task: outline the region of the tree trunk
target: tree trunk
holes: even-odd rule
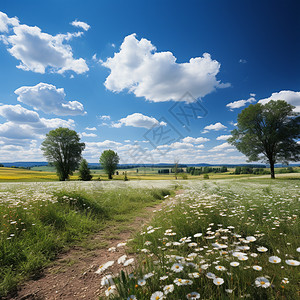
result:
[[[112,174],[110,172],[108,175],[108,179],[112,179]]]
[[[275,176],[274,163],[273,161],[270,161],[270,165],[271,175],[271,179],[275,179]]]

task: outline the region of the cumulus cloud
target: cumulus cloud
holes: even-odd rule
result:
[[[8,32],[9,28],[9,26],[17,26],[19,25],[19,21],[17,17],[10,18],[4,13],[0,11],[0,32]]]
[[[72,22],[71,25],[75,27],[81,28],[85,31],[88,31],[90,29],[90,25],[87,24],[87,23],[80,21],[76,20]]]
[[[224,151],[225,149],[232,148],[233,150],[233,146],[230,144],[226,142],[220,145],[216,146],[209,150],[209,152],[213,152]]]
[[[271,100],[284,100],[288,103],[294,106],[295,106],[294,112],[300,112],[300,92],[296,92],[288,90],[281,90],[283,91],[272,93],[273,94],[269,97],[264,99],[259,100],[259,102],[257,103],[265,104],[269,102]]]
[[[186,101],[181,97],[188,91],[196,98],[203,97],[218,88],[227,87],[229,84],[223,84],[215,78],[220,68],[220,64],[217,60],[212,60],[210,54],[204,53],[202,57],[191,58],[187,63],[177,63],[176,58],[172,52],[157,52],[155,46],[148,40],[143,38],[140,40],[136,40],[136,34],[131,34],[124,39],[119,51],[101,64],[110,70],[110,75],[106,78],[105,85],[107,89],[117,93],[126,90],[134,94],[138,97],[143,97],[148,100],[153,102],[176,101]]]
[[[79,37],[83,34],[82,32],[59,34],[53,36],[42,31],[39,27],[35,26],[20,25],[17,18],[8,18],[6,14],[0,12],[0,31],[4,31],[5,35],[1,39],[5,43],[8,48],[8,52],[20,62],[17,68],[44,74],[48,68],[51,72],[62,74],[66,71],[73,71],[78,74],[86,73],[89,69],[83,58],[75,59],[73,56],[73,52],[71,46],[67,42],[75,37]],[[8,29],[11,25],[13,32],[11,35]]]
[[[249,99],[245,100],[240,100],[232,102],[227,104],[226,107],[229,107],[232,112],[233,110],[238,108],[243,107],[248,103],[252,103],[257,101],[256,100],[253,95]]]
[[[196,144],[200,144],[204,142],[210,141],[210,139],[202,137],[195,138],[191,137],[187,136],[189,137],[184,137],[186,138],[182,139],[183,142],[188,143]]]
[[[83,132],[80,134],[84,137],[97,137],[97,135],[93,133],[89,133]]]
[[[87,127],[84,129],[91,131],[96,131],[97,130],[96,127],[93,127],[89,128],[91,127]]]
[[[226,126],[219,122],[216,122],[218,123],[207,125],[208,126],[204,127],[204,131],[214,130],[217,131],[222,130],[227,128]]]
[[[233,136],[230,135],[223,135],[219,136],[215,139],[218,140],[227,140],[231,137]]]
[[[111,127],[119,128],[123,126],[128,126],[145,128],[149,129],[155,126],[164,126],[168,125],[164,122],[160,122],[156,119],[153,117],[146,116],[140,113],[135,113],[133,114],[127,116],[127,117],[120,119],[117,123],[113,123]]]
[[[9,121],[17,123],[28,124],[34,125],[35,124],[39,124],[40,122],[40,118],[37,112],[29,110],[24,108],[20,105],[4,105],[0,106],[0,115],[5,118]]]
[[[15,92],[18,96],[18,101],[33,107],[36,110],[40,110],[48,114],[54,114],[62,116],[69,115],[84,115],[85,113],[82,103],[75,101],[66,101],[65,98],[66,95],[63,88],[57,88],[53,85],[44,83],[40,83],[34,86],[25,86],[18,88]]]

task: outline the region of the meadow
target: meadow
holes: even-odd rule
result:
[[[153,300],[166,299],[238,299],[242,298],[255,299],[299,299],[299,256],[300,248],[299,239],[300,181],[287,179],[272,180],[267,179],[195,181],[180,181],[185,192],[179,194],[160,211],[149,225],[141,230],[128,246],[128,253],[138,253],[135,265],[124,266],[119,276],[111,274],[108,267],[103,269],[101,283],[107,287],[103,299],[149,299]]]
[[[66,251],[71,245],[77,245],[89,236],[109,226],[116,226],[120,228],[129,223],[147,207],[159,203],[165,196],[170,194],[171,184],[164,188],[149,187],[129,184],[124,188],[113,186],[108,183],[104,185],[100,182],[37,182],[33,183],[0,183],[0,298],[16,290],[17,286],[25,280],[39,277],[44,267],[51,263],[61,251]]]

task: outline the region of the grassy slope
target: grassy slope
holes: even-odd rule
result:
[[[42,190],[38,191],[38,183],[31,187],[27,184],[18,188],[2,189],[3,197],[0,202],[0,297],[15,289],[19,282],[31,277],[37,276],[44,266],[54,259],[57,254],[69,245],[84,239],[89,235],[110,224],[125,224],[142,211],[144,207],[151,206],[159,202],[169,191],[165,189],[123,189],[105,190],[97,188],[90,188],[89,192],[72,188],[68,190],[60,190],[52,195],[47,186]]]

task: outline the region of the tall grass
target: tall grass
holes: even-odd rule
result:
[[[20,190],[6,195],[12,199],[0,202],[0,298],[13,291],[21,281],[38,276],[42,270],[56,255],[70,244],[80,240],[104,227],[110,220],[129,221],[145,207],[155,204],[170,192],[163,189],[129,189],[104,190],[98,189],[88,191],[59,191],[46,197],[40,197]]]

